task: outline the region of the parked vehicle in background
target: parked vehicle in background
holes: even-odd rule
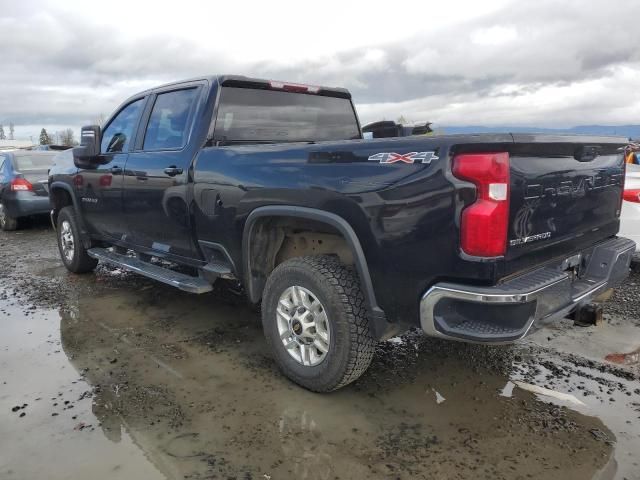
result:
[[[640,165],[629,163],[626,166],[626,170],[623,199],[620,218],[620,235],[630,239],[636,242],[636,251],[640,251]]]
[[[371,133],[374,138],[383,138],[402,137],[416,135],[429,135],[434,133],[431,127],[432,123],[430,122],[422,122],[409,125],[406,125],[392,121],[379,121],[362,126],[362,133]]]
[[[50,211],[48,192],[48,171],[52,164],[52,160],[57,152],[52,151],[44,152],[24,150],[16,150],[8,152],[0,152],[0,229],[5,230],[15,230],[19,225],[19,218],[33,215],[46,214]]]
[[[80,146],[73,151],[75,168],[53,167],[50,176],[52,214],[62,261],[70,272],[90,272],[100,260],[194,293],[207,293],[220,278],[241,283],[251,303],[261,304],[263,330],[277,364],[290,379],[314,391],[333,391],[357,379],[370,365],[376,342],[418,325],[430,336],[459,341],[502,343],[523,338],[532,327],[573,313],[626,278],[635,244],[617,236],[624,181],[623,138],[611,137],[514,134],[412,136],[364,141],[349,91],[236,76],[215,76],[165,85],[136,94],[121,105],[104,126],[83,127]],[[168,261],[182,266],[181,272],[166,267]]]

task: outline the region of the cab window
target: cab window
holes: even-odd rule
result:
[[[144,139],[143,150],[181,149],[186,144],[191,114],[196,102],[197,87],[158,94],[149,120]]]
[[[256,143],[326,141],[335,141],[361,138],[357,119],[350,99],[321,95],[259,89],[232,87],[223,87],[220,96],[214,137],[222,143]]]
[[[128,150],[131,138],[138,121],[141,110],[144,104],[143,99],[139,99],[129,104],[120,111],[103,132],[101,146],[101,153],[114,153],[127,152]]]

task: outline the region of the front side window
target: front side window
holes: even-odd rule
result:
[[[342,140],[361,138],[354,110],[349,99],[320,95],[269,90],[232,87],[223,87],[221,91],[214,135],[222,144],[236,142],[246,143],[257,142],[289,142]]]
[[[195,104],[197,89],[192,88],[159,94],[156,99],[149,121],[145,135],[143,150],[157,150],[182,148],[185,144],[187,139],[190,114]]]
[[[137,123],[143,104],[144,99],[140,99],[131,103],[120,111],[103,132],[101,146],[101,153],[114,153],[127,152],[129,147],[130,141]]]

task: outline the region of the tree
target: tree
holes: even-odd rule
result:
[[[11,121],[9,124],[9,135],[8,139],[10,140],[14,140],[14,125]]]
[[[3,126],[4,125],[0,124],[0,140],[6,140],[6,138]]]
[[[76,145],[73,129],[69,128],[57,133],[59,133],[59,140],[60,144],[67,146],[72,146]]]
[[[396,123],[403,125],[407,124],[408,122],[406,118],[402,115],[397,119],[397,121]]]
[[[48,145],[52,143],[50,138],[45,128],[42,128],[40,133],[39,140],[39,144],[42,145]]]

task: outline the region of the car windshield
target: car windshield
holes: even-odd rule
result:
[[[248,88],[222,87],[215,129],[215,139],[224,143],[240,142],[244,143],[259,142],[287,142],[341,140],[361,138],[354,110],[349,99],[318,95]]]
[[[52,158],[58,152],[53,152],[49,155],[15,155],[13,159],[13,164],[15,169],[20,172],[38,171],[47,170],[52,164]]]

